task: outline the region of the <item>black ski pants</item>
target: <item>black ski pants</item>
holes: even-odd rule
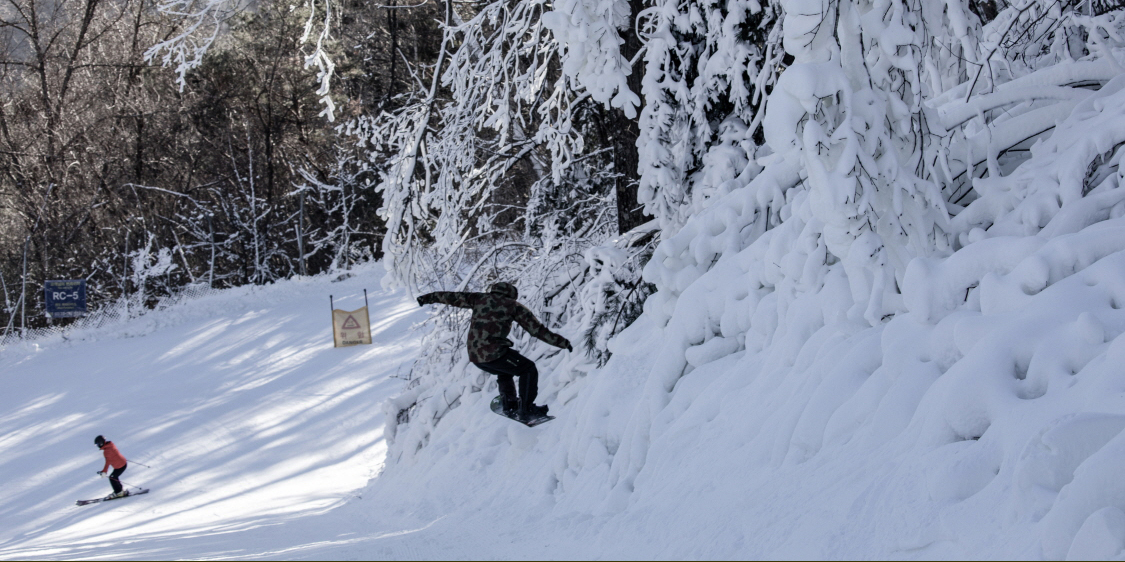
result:
[[[533,404],[537,396],[538,378],[538,373],[535,363],[512,349],[508,349],[500,358],[492,361],[473,364],[486,372],[497,375],[500,395],[505,397],[516,398],[516,390],[513,377],[519,377],[519,396],[521,409]]]
[[[120,468],[116,468],[110,473],[109,477],[109,481],[115,493],[119,493],[122,489],[122,485],[119,480],[119,476],[126,470],[127,464]]]

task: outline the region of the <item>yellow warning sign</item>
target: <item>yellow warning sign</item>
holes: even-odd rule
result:
[[[347,311],[334,309],[332,313],[334,340],[335,347],[340,347],[372,343],[370,329],[370,323],[367,306],[354,311]]]

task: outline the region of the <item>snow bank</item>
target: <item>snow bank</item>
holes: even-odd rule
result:
[[[639,320],[609,344],[615,355],[604,367],[575,378],[578,363],[559,362],[544,377],[541,394],[559,420],[530,430],[489,417],[490,382],[482,378],[480,391],[464,392],[428,438],[387,470],[371,491],[425,481],[428,497],[457,497],[464,478],[476,482],[478,499],[438,499],[442,510],[529,500],[560,521],[588,521],[568,531],[607,556],[713,558],[1120,558],[1125,552],[1125,485],[1114,475],[1125,456],[1125,380],[1118,371],[1125,348],[1125,196],[1117,164],[1125,132],[1119,122],[1125,103],[1121,77],[1067,105],[1052,134],[1034,143],[1024,164],[975,185],[980,196],[943,224],[950,245],[911,246],[920,239],[891,239],[884,229],[846,236],[848,225],[826,225],[835,204],[816,182],[834,182],[832,169],[813,179],[805,139],[792,131],[837,87],[814,77],[834,76],[811,61],[778,84],[778,108],[765,121],[776,152],[759,160],[762,170],[739,187],[719,193],[658,247],[644,274],[658,289]],[[893,197],[919,197],[915,212],[885,192],[881,209],[896,208],[925,231],[929,193],[915,184]]]

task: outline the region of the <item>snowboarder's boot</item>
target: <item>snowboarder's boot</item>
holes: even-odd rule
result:
[[[539,405],[531,404],[527,405],[521,404],[517,414],[518,420],[524,423],[543,417],[547,414],[548,408],[546,405]]]
[[[501,396],[501,400],[503,407],[503,412],[505,416],[512,417],[516,415],[520,404],[518,398],[502,395]]]

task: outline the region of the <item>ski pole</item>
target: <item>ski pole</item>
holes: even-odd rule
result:
[[[152,468],[151,466],[135,461],[128,461],[128,464],[134,464],[139,465],[146,468]]]
[[[118,482],[128,487],[138,488],[142,488],[140,486],[129,483],[122,480],[118,479]]]

